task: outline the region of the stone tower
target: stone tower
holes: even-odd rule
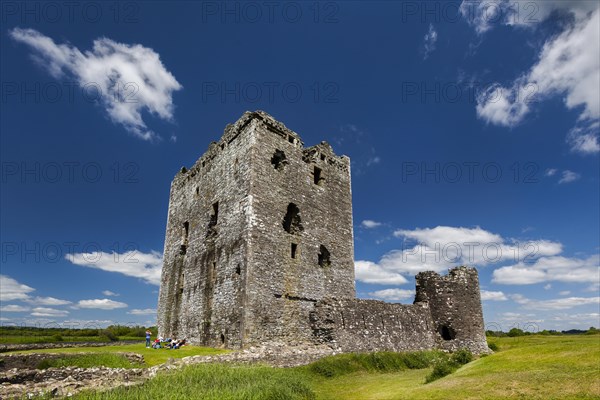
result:
[[[441,276],[434,272],[429,271],[416,274],[416,292],[415,303],[424,302],[428,303],[437,338],[441,338],[440,347],[452,351],[461,348],[468,348],[477,353],[488,351],[480,295],[478,272],[472,268],[461,267],[450,270],[446,276]]]
[[[227,126],[220,141],[211,143],[208,150],[190,169],[182,168],[173,180],[171,188],[158,312],[159,335],[183,338],[198,344],[239,348],[276,339],[290,342],[310,340],[312,335],[309,314],[316,302],[326,297],[353,299],[355,295],[354,278],[353,235],[349,158],[335,155],[326,142],[305,149],[299,136],[264,112],[247,112],[235,123]]]

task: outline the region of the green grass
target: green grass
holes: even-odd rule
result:
[[[37,350],[32,350],[10,353],[63,353],[67,354],[72,353],[88,352],[93,354],[106,353],[131,352],[137,353],[144,356],[145,366],[153,366],[167,362],[171,358],[181,358],[196,355],[212,355],[223,354],[227,352],[226,350],[212,348],[192,346],[183,346],[182,348],[174,350],[146,348],[144,343],[138,344],[109,346],[93,347],[81,347]]]
[[[137,399],[201,400],[224,400],[233,399],[256,400],[262,399],[277,400],[314,400],[316,395],[311,389],[310,380],[306,374],[294,369],[280,369],[263,366],[235,366],[219,364],[208,364],[199,366],[187,367],[174,374],[166,374],[160,375],[140,386],[119,388],[105,393],[88,392],[72,397],[81,400],[114,400]]]
[[[391,400],[432,399],[594,399],[600,398],[600,336],[579,335],[575,336],[532,336],[513,338],[497,338],[493,341],[499,346],[500,351],[492,355],[480,358],[460,368],[454,373],[429,384],[423,384],[426,376],[430,373],[430,369],[387,374],[370,374],[360,373],[348,375],[338,379],[322,380],[316,383],[313,387],[318,399],[343,399],[352,400],[387,399]]]
[[[307,366],[288,369],[279,369],[260,366],[248,366],[213,364],[191,366],[181,370],[161,375],[137,387],[121,388],[103,393],[85,393],[74,397],[80,400],[124,400],[164,398],[175,399],[247,399],[384,400],[437,399],[600,399],[600,335],[586,335],[564,336],[534,336],[492,339],[501,351],[478,359],[460,367],[453,373],[426,385],[426,377],[431,374],[433,367],[421,367],[450,359],[457,362],[465,358],[459,356],[445,357],[436,352],[426,352],[412,356],[387,353],[357,355],[349,354],[326,358]],[[417,369],[408,368],[407,359],[410,364]]]
[[[66,355],[63,357],[44,360],[40,362],[37,367],[39,369],[46,369],[52,367],[73,367],[88,368],[100,366],[115,368],[133,368],[140,367],[143,365],[132,363],[122,354],[110,353],[91,353],[89,354],[84,354]]]
[[[443,361],[448,359],[448,355],[440,351],[423,351],[421,352],[395,353],[391,352],[363,353],[359,353],[343,354],[324,358],[309,365],[307,369],[314,374],[329,378],[337,377],[349,374],[362,372],[371,373],[388,373],[402,371],[410,369],[423,369],[431,366],[438,362]]]

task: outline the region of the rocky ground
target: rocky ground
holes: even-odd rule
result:
[[[290,367],[307,364],[320,358],[334,353],[329,347],[306,344],[299,344],[292,346],[276,343],[272,343],[267,346],[254,347],[244,350],[216,356],[192,356],[179,359],[172,359],[167,363],[149,368],[136,368],[132,369],[100,367],[92,368],[76,368],[72,367],[56,368],[50,368],[43,370],[34,369],[42,359],[60,356],[56,354],[44,354],[38,353],[23,355],[4,355],[4,367],[0,371],[0,399],[25,397],[30,398],[47,394],[58,397],[69,396],[84,389],[105,390],[119,386],[140,384],[160,373],[199,363],[262,363],[278,367]],[[143,356],[133,353],[124,353],[132,361],[138,363],[143,362]]]

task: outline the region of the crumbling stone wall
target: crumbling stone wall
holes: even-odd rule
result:
[[[345,300],[327,299],[317,303],[314,310],[311,314],[311,321],[314,334],[321,343],[329,345],[337,351],[350,352],[383,351],[414,351],[435,348],[437,343],[433,328],[433,324],[427,303],[417,303],[413,305],[395,304],[374,300],[349,299]]]
[[[474,268],[460,267],[449,271],[448,275],[442,276],[434,272],[424,272],[416,276],[416,295],[413,305],[392,304],[374,300],[347,299],[343,300],[327,299],[317,302],[311,314],[311,328],[319,343],[327,344],[337,351],[351,352],[376,351],[384,350],[395,351],[420,350],[438,348],[453,351],[462,348],[466,348],[477,354],[489,352],[485,338],[477,272]]]

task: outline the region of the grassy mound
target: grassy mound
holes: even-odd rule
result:
[[[421,369],[431,367],[435,362],[449,358],[445,353],[438,351],[422,351],[420,352],[397,353],[391,352],[361,353],[342,354],[334,356],[326,357],[313,363],[308,366],[308,370],[318,375],[330,378],[359,372],[378,373],[388,373],[402,371],[409,369]]]

